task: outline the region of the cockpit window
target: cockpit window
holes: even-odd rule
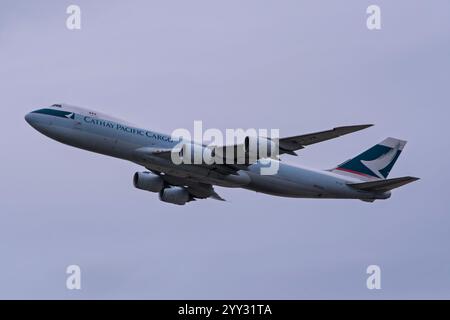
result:
[[[52,107],[55,107],[62,108],[62,105],[60,104],[53,104]]]

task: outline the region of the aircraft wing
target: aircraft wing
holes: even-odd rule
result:
[[[144,156],[151,155],[158,156],[162,158],[169,159],[171,158],[171,154],[174,150],[170,148],[164,148],[146,147],[142,147],[140,148],[135,150],[134,154],[136,155],[134,156]]]
[[[136,159],[143,160],[150,160],[149,157],[157,157],[171,162],[172,152],[179,152],[179,150],[175,150],[170,148],[163,148],[145,147],[134,150],[134,155]],[[224,175],[235,174],[240,170],[247,170],[248,164],[242,164],[225,163],[221,164],[192,164],[192,166],[199,166],[210,170],[220,175]]]
[[[152,171],[159,175],[165,182],[167,184],[173,186],[180,186],[185,188],[191,195],[193,199],[191,200],[200,199],[204,199],[209,198],[221,201],[227,201],[219,195],[214,189],[214,187],[210,184],[198,182],[198,181],[188,178],[177,177],[175,176]]]
[[[371,124],[367,124],[363,125],[357,125],[336,127],[330,130],[301,135],[284,138],[279,138],[279,153],[282,154],[287,153],[285,154],[298,155],[294,152],[297,150],[302,149],[306,146],[335,138],[367,128],[373,125]]]

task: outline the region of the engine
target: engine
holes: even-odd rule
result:
[[[176,150],[176,152],[172,155],[176,155],[175,159],[172,158],[175,164],[203,164],[201,163],[211,164],[218,160],[222,163],[232,164],[236,163],[240,164],[247,163],[252,163],[261,158],[276,158],[279,154],[279,143],[278,139],[271,139],[263,137],[253,136],[245,136],[243,143],[221,146],[204,146],[193,143],[186,143]]]
[[[263,137],[247,136],[244,141],[244,150],[245,154],[247,154],[250,159],[272,158],[278,156],[279,152],[279,145],[277,140],[272,140],[268,138]]]
[[[163,189],[164,185],[164,181],[161,177],[156,175],[149,172],[136,172],[133,177],[133,183],[136,188],[143,190],[154,192],[159,192]]]
[[[179,205],[183,205],[192,200],[192,196],[190,194],[185,188],[176,186],[172,187],[166,188],[160,191],[159,197],[161,201],[165,202]]]

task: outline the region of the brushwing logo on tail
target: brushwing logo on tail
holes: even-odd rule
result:
[[[70,114],[67,114],[64,116],[70,119],[74,119],[74,113],[68,113]]]
[[[396,146],[389,151],[378,158],[373,160],[368,161],[364,160],[360,160],[362,164],[372,171],[373,173],[381,179],[385,179],[386,178],[380,171],[387,167],[395,158],[400,148],[400,144],[399,142]]]

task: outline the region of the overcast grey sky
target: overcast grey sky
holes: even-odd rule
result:
[[[0,107],[2,120],[0,206],[0,298],[235,298],[258,299],[343,298],[450,298],[450,218],[448,185],[450,74],[450,1],[258,1],[18,1],[0,0]],[[301,150],[300,157],[283,156],[285,161],[328,169],[389,136],[410,141],[390,176],[415,175],[423,179],[395,191],[391,199],[370,204],[354,200],[309,200],[276,198],[244,190],[217,188],[227,202],[197,201],[181,207],[160,202],[155,195],[132,188],[132,174],[140,168],[133,164],[65,146],[49,139],[32,129],[22,118],[27,112],[59,101],[96,109],[125,119],[149,129],[170,133],[174,128],[193,128],[193,120],[202,120],[207,128],[279,128],[282,137],[349,124],[374,123],[373,128]],[[67,291],[65,268],[72,263],[82,267],[82,291]],[[82,9],[82,30],[66,30],[66,7],[75,2]],[[382,13],[382,30],[370,32],[366,27],[366,7],[378,3]],[[373,263],[382,269],[382,290],[366,289],[366,268]]]

